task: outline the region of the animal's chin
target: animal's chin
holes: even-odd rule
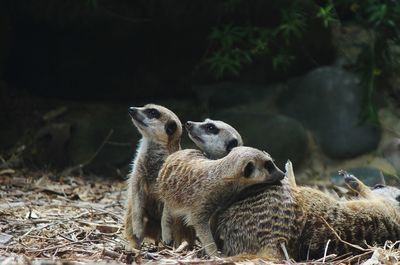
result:
[[[281,186],[282,184],[282,183],[280,179],[276,179],[278,180],[266,181],[265,184],[277,186]]]
[[[203,139],[202,139],[196,135],[193,135],[193,134],[189,132],[189,136],[193,141],[197,142],[204,143]]]
[[[146,124],[141,120],[135,117],[132,117],[132,122],[133,120],[134,125],[140,128],[148,127],[148,125]]]

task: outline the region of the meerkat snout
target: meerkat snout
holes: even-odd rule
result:
[[[185,124],[185,128],[189,131],[193,128],[193,122],[189,121],[188,120]]]

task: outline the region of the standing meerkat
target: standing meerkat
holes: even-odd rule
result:
[[[161,217],[163,206],[156,194],[155,184],[160,169],[167,156],[180,149],[180,140],[182,132],[182,126],[180,121],[176,115],[168,109],[159,105],[149,104],[142,107],[129,107],[129,113],[133,123],[141,134],[142,138],[137,148],[137,152],[129,178],[125,219],[125,236],[128,240],[132,248],[140,248],[143,237],[148,237],[153,238],[156,242],[159,241],[161,233]]]
[[[221,158],[225,156],[235,147],[239,146],[243,146],[243,141],[241,135],[237,131],[237,130],[228,124],[222,121],[206,119],[202,122],[196,122],[190,121],[186,122],[185,126],[188,133],[189,137],[196,145],[200,150],[202,150],[209,159],[217,159]]]
[[[172,216],[183,216],[189,225],[193,225],[198,236],[208,255],[217,255],[217,248],[210,227],[210,218],[219,205],[228,200],[237,192],[242,188],[260,183],[278,183],[285,175],[277,168],[268,154],[259,150],[248,147],[235,147],[226,157],[216,160],[212,160],[208,159],[198,150],[189,149],[176,152],[169,156],[163,166],[157,179],[159,195],[164,203],[164,209],[162,219],[162,232],[163,236],[169,237],[170,231],[168,219]]]

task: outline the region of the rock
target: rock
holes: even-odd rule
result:
[[[133,158],[136,149],[135,146],[140,138],[139,134],[132,123],[127,113],[128,105],[121,104],[117,105],[86,102],[74,107],[70,107],[71,113],[67,114],[65,120],[72,124],[71,135],[71,139],[68,144],[67,150],[68,157],[72,165],[83,163],[90,159],[96,152],[101,145],[111,130],[114,130],[109,140],[100,151],[89,165],[85,169],[100,175],[115,175],[115,169],[128,169],[129,164]]]
[[[67,143],[70,139],[71,133],[71,124],[67,123],[52,123],[40,129],[35,138],[34,147],[31,151],[31,156],[35,164],[49,164],[56,167],[61,168],[67,166],[70,161],[66,156],[67,150],[66,152]]]
[[[386,145],[383,149],[383,156],[394,166],[396,170],[400,175],[400,138],[395,138]]]
[[[308,128],[310,128],[314,135],[323,152],[332,158],[341,159],[351,158],[373,150],[377,147],[380,139],[380,129],[366,124],[360,124],[359,118],[362,107],[363,89],[360,84],[359,78],[352,73],[338,67],[326,66],[315,69],[296,82],[289,82],[288,89],[279,99],[279,104],[284,113],[300,121]]]
[[[268,152],[275,160],[279,168],[284,169],[284,164],[289,158],[297,168],[305,159],[308,153],[308,138],[307,133],[303,126],[300,123],[293,119],[284,115],[252,113],[228,111],[221,111],[211,118],[222,120],[230,124],[237,129],[240,134],[242,135],[245,145],[255,147]]]
[[[221,109],[249,102],[251,99],[253,94],[248,84],[240,84],[229,82],[219,82],[215,83],[200,85],[193,85],[193,91],[200,102],[204,102],[202,103],[206,105],[201,107],[206,111],[210,110]]]

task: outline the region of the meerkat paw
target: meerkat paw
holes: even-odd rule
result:
[[[221,257],[221,252],[219,252],[215,243],[208,243],[210,244],[206,244],[204,247],[206,254],[211,257],[212,256]]]
[[[170,246],[172,246],[174,242],[173,243],[172,233],[170,229],[162,229],[162,240],[163,244]]]
[[[370,188],[367,186],[361,181],[353,175],[352,175],[345,171],[339,171],[339,174],[343,176],[346,184],[351,190],[359,194],[361,197],[366,198],[372,198],[373,196]]]
[[[126,249],[129,250],[141,250],[142,240],[144,240],[136,235],[129,235],[131,236],[126,236],[127,240],[128,240],[129,246],[126,246]]]
[[[360,181],[353,175],[352,175],[345,171],[341,170],[340,172],[339,170],[339,174],[344,177],[345,184],[351,189],[357,192],[359,191],[360,187],[361,181]]]

